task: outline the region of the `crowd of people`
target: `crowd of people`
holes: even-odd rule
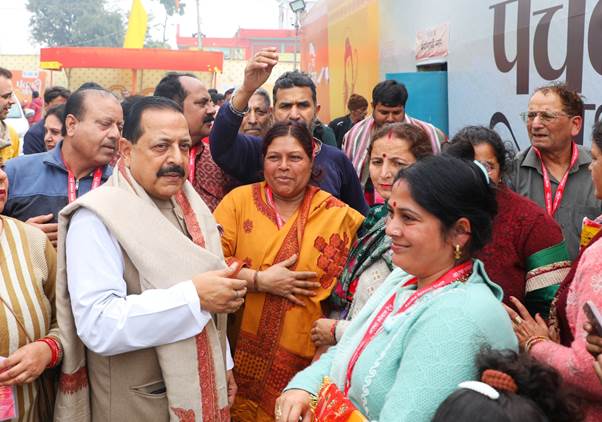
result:
[[[347,114],[326,125],[318,120],[320,108],[315,82],[301,71],[286,72],[277,78],[271,94],[263,88],[279,59],[275,49],[265,47],[248,62],[241,86],[222,95],[208,88],[192,73],[166,73],[151,96],[129,96],[122,101],[93,81],[72,91],[56,86],[43,92],[43,116],[28,131],[19,157],[19,140],[3,121],[13,101],[11,73],[0,67],[0,394],[0,420],[29,421],[410,421],[602,421],[602,229],[602,121],[594,124],[590,149],[574,141],[583,129],[584,99],[559,81],[533,91],[523,115],[531,146],[516,154],[490,127],[468,126],[447,137],[441,129],[405,113],[409,94],[404,84],[387,79],[375,85],[370,102],[359,94],[350,95]]]

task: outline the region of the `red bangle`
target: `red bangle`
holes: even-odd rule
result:
[[[61,343],[58,338],[57,338],[53,336],[50,336],[46,338],[48,338],[55,343],[56,346],[58,351],[57,364],[57,365],[62,362],[64,353],[63,352],[62,344]]]
[[[336,336],[336,328],[339,321],[337,320],[335,320],[332,325],[330,331],[330,333],[332,337],[335,341],[335,342],[337,341]]]
[[[60,361],[62,356],[61,349],[59,345],[58,341],[53,338],[49,337],[45,337],[40,339],[36,340],[36,342],[42,342],[46,344],[50,348],[51,352],[51,360],[47,366],[47,368],[51,368],[57,366]]]

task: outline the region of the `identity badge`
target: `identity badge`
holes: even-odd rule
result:
[[[16,396],[14,386],[0,386],[0,421],[10,420],[16,418],[17,416]],[[6,358],[0,357],[0,363]]]

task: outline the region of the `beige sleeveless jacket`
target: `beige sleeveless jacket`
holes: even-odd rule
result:
[[[229,419],[225,359],[225,339],[226,315],[216,315],[196,337],[170,344],[109,357],[102,357],[86,349],[77,336],[67,286],[65,250],[65,238],[71,216],[81,207],[91,210],[100,218],[121,246],[125,264],[124,276],[129,294],[139,293],[147,289],[166,288],[204,272],[225,268],[218,231],[211,213],[188,182],[173,201],[184,214],[186,229],[195,241],[191,240],[180,228],[170,222],[132,177],[128,170],[122,164],[105,185],[84,195],[61,211],[59,219],[58,272],[57,277],[57,316],[65,352],[55,412],[55,421],[176,421],[185,420],[225,422]]]

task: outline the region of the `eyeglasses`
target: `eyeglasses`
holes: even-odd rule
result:
[[[533,121],[538,115],[542,123],[548,123],[562,116],[572,117],[566,113],[562,112],[542,111],[530,111],[526,112],[523,112],[520,114],[522,119],[525,123],[529,123]]]

